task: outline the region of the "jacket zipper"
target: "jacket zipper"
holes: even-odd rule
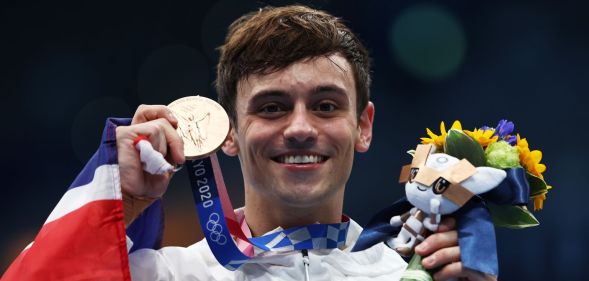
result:
[[[303,258],[303,263],[305,271],[305,281],[310,281],[309,274],[309,268],[310,262],[307,249],[306,249],[301,250],[301,251]]]

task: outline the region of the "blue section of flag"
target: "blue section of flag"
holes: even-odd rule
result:
[[[117,164],[118,160],[117,157],[116,140],[116,136],[115,134],[117,126],[128,125],[131,123],[131,119],[127,118],[108,118],[105,125],[102,136],[99,148],[69,187],[68,190],[80,186],[85,185],[92,182],[96,168],[106,164]]]
[[[127,236],[133,241],[133,246],[130,250],[130,253],[143,248],[156,249],[161,248],[164,226],[164,217],[162,204],[161,200],[157,200],[146,209],[143,212],[140,216],[133,221],[131,225],[127,227],[126,232]]]

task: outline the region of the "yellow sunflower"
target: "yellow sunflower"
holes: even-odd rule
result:
[[[519,134],[517,134],[517,146],[521,163],[530,173],[544,180],[542,173],[546,170],[546,166],[540,163],[542,156],[542,151],[536,150],[530,151],[527,140],[525,138],[521,138]]]
[[[440,125],[440,135],[437,135],[432,132],[429,128],[426,128],[427,133],[429,137],[430,138],[425,137],[421,138],[422,142],[422,144],[431,144],[429,143],[435,144],[438,151],[443,151],[443,148],[447,134],[447,131],[446,131],[444,122],[442,121]],[[462,130],[462,125],[457,119],[452,125],[451,129]]]
[[[468,135],[472,137],[474,139],[484,148],[488,146],[488,145],[497,141],[498,137],[499,136],[493,136],[494,130],[495,129],[490,129],[484,130],[475,128],[473,131],[465,130],[464,132]]]
[[[517,134],[517,148],[519,152],[520,158],[520,163],[525,167],[527,171],[536,176],[544,180],[542,173],[546,170],[546,166],[540,163],[542,156],[542,151],[536,150],[530,151],[527,140],[525,138],[521,138],[519,134]],[[534,211],[541,210],[543,207],[543,203],[546,198],[546,192],[533,197],[534,205]],[[546,187],[548,191],[552,186],[548,185]]]

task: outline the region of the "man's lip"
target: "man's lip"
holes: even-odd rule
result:
[[[311,172],[318,171],[324,164],[324,162],[318,163],[298,164],[289,164],[281,163],[277,162],[280,166],[291,172],[297,173],[304,172]]]
[[[275,162],[286,165],[303,165],[322,164],[330,158],[327,156],[319,153],[313,152],[298,152],[294,153],[284,153],[270,158]]]

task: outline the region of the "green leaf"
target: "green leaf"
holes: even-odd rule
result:
[[[526,171],[527,175],[528,181],[530,188],[530,197],[531,197],[543,194],[547,192],[547,186],[546,182],[542,179]]]
[[[539,225],[539,222],[529,210],[525,206],[503,205],[497,205],[490,203],[488,205],[492,218],[494,224],[499,227],[503,227],[515,229],[520,229]]]
[[[433,281],[433,278],[430,272],[427,271],[422,265],[422,257],[416,254],[411,258],[405,271],[401,277],[400,281]]]
[[[445,153],[455,157],[459,159],[467,159],[470,163],[476,167],[484,166],[486,162],[483,149],[479,143],[471,137],[467,135],[463,132],[461,130],[451,129],[448,133],[445,140],[444,149]]]

